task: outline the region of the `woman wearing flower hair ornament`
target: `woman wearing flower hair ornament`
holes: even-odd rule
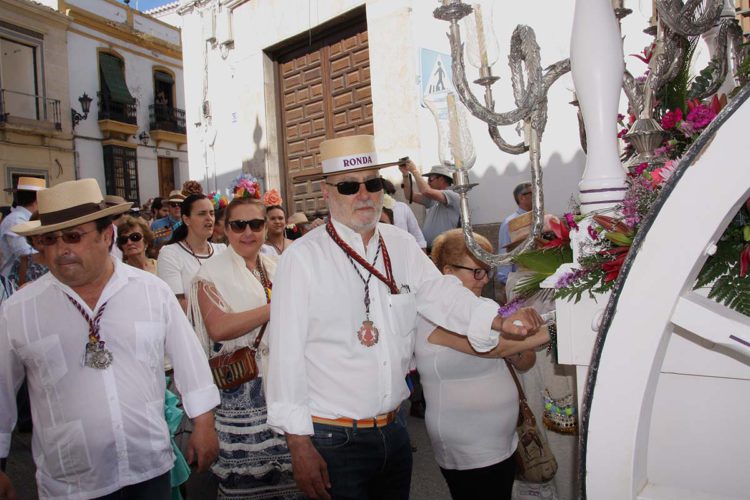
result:
[[[265,255],[280,256],[284,251],[293,241],[286,237],[286,228],[287,224],[286,211],[281,204],[282,200],[278,192],[274,189],[267,192],[263,197],[263,203],[266,207],[266,217],[268,224],[266,240],[260,251]]]
[[[252,190],[241,187],[238,194],[228,205],[224,224],[229,246],[224,253],[206,262],[198,272],[192,284],[188,312],[209,358],[232,353],[243,348],[258,345],[256,360],[261,375],[232,388],[221,390],[221,403],[215,412],[216,426],[220,444],[219,458],[212,468],[220,483],[218,498],[271,499],[303,498],[293,480],[291,458],[284,438],[270,430],[266,423],[266,406],[264,384],[264,373],[267,355],[267,345],[264,338],[265,326],[270,318],[271,290],[276,268],[276,258],[261,255],[260,248],[265,240],[266,210],[262,202],[255,197]]]

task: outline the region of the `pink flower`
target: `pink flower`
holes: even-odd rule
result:
[[[683,114],[681,108],[677,108],[673,111],[668,111],[662,118],[661,123],[661,127],[665,130],[669,130],[675,127],[683,118]]]
[[[627,134],[629,130],[627,129],[623,129],[617,134],[617,138],[622,138]]]
[[[687,117],[687,121],[697,130],[704,128],[716,117],[716,113],[706,106],[701,104],[692,108]]]
[[[579,228],[575,221],[573,214],[568,212],[564,214],[564,217],[570,229],[578,230]]]
[[[599,238],[598,232],[594,229],[592,225],[588,225],[587,230],[589,235],[593,241],[597,241]]]

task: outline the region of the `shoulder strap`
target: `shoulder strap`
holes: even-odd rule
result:
[[[515,371],[511,363],[505,358],[505,362],[512,377],[517,388],[519,394],[519,398],[523,400],[527,400],[525,394]]]

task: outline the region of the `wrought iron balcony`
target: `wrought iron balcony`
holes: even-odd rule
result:
[[[130,124],[137,125],[137,109],[135,101],[131,103],[123,103],[114,101],[107,93],[102,92],[98,92],[99,103],[99,120],[110,120]]]
[[[186,134],[185,115],[185,111],[165,104],[154,104],[149,106],[150,128],[151,131],[166,131],[181,134]]]
[[[62,130],[61,117],[61,107],[60,100],[48,98],[42,96],[4,89],[0,89],[0,123],[13,123],[34,126],[36,122],[45,122],[53,125],[56,130]]]

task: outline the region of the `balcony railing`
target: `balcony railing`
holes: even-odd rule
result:
[[[149,106],[150,130],[160,130],[178,133],[182,134],[186,134],[185,115],[185,111],[165,104],[154,104]]]
[[[0,122],[8,122],[15,121],[14,118],[19,118],[19,122],[28,120],[52,123],[57,130],[62,130],[61,117],[61,107],[60,100],[48,98],[42,96],[4,89],[0,89]]]
[[[99,104],[99,120],[111,120],[124,123],[133,124],[137,124],[137,110],[136,103],[122,103],[112,100],[110,96],[102,92],[98,92]]]

